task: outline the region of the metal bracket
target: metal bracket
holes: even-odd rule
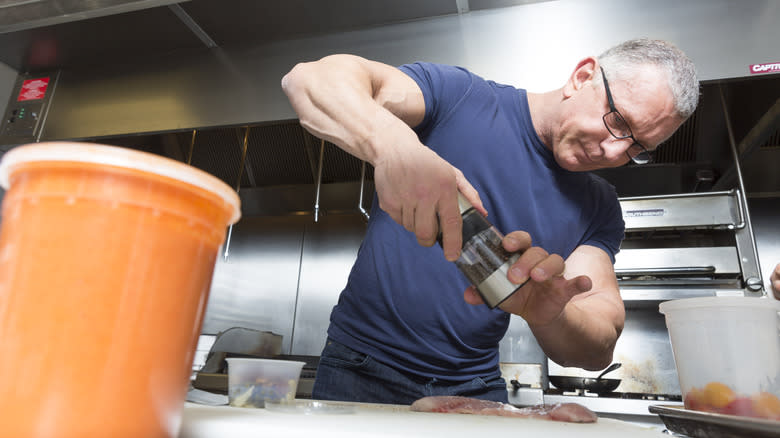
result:
[[[321,141],[318,168],[316,186],[315,202],[314,209],[314,223],[318,222],[320,207],[319,203],[320,199],[320,194],[322,179],[322,171],[323,167],[324,155],[325,140],[323,138]]]
[[[246,127],[244,132],[243,141],[242,153],[238,173],[236,185],[236,193],[239,193],[240,189],[241,181],[243,174],[243,170],[245,163],[247,151],[248,143],[248,139],[250,127]],[[226,238],[224,254],[223,255],[225,261],[227,261],[229,254],[230,240],[231,242],[232,234],[233,224],[231,224],[228,229],[228,233]]]
[[[367,167],[366,161],[362,161],[361,171],[360,188],[359,198],[358,205],[358,209],[367,222],[370,218],[368,211],[363,207],[364,187],[365,181],[366,165]]]

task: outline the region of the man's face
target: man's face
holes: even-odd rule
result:
[[[609,85],[614,107],[626,121],[634,138],[617,139],[609,132],[602,117],[610,111],[606,90],[599,70],[564,102],[562,122],[553,140],[553,152],[556,160],[561,167],[571,171],[583,171],[622,166],[631,160],[626,153],[635,140],[651,152],[663,141],[670,137],[683,121],[675,112],[671,93],[662,72],[653,68],[645,68],[636,72],[630,80],[613,80]]]

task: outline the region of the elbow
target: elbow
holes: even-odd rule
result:
[[[282,77],[281,84],[282,89],[291,100],[296,93],[303,88],[302,84],[304,79],[306,76],[305,70],[307,70],[306,63],[298,63],[286,74]]]
[[[282,89],[291,99],[297,95],[304,93],[315,88],[316,84],[328,81],[329,71],[338,70],[340,75],[341,71],[345,69],[349,62],[352,62],[356,57],[348,55],[338,54],[334,54],[314,61],[297,63],[291,70],[282,77],[281,84]]]
[[[584,343],[580,347],[577,354],[571,354],[566,357],[560,357],[559,360],[551,359],[563,366],[570,367],[576,367],[591,371],[599,371],[609,366],[613,361],[615,347],[621,332],[622,326],[614,331],[611,335],[603,338],[596,342]]]
[[[613,336],[611,336],[594,346],[592,351],[583,358],[584,360],[580,367],[590,371],[596,371],[604,369],[613,362],[614,352],[616,344],[622,330],[616,330]]]
[[[612,363],[613,357],[614,347],[602,349],[600,348],[593,348],[578,357],[568,357],[557,360],[550,357],[553,361],[565,367],[574,367],[581,368],[588,371],[598,371],[604,369]]]
[[[595,355],[589,359],[587,364],[583,368],[590,371],[596,371],[601,370],[607,367],[612,363],[613,359],[614,347],[598,355]]]

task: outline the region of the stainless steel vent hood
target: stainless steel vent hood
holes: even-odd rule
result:
[[[772,0],[745,1],[736,15],[731,0],[658,0],[650,6],[644,0],[595,0],[586,3],[576,0],[491,2],[516,5],[489,9],[490,0],[469,0],[470,11],[459,15],[461,0],[401,0],[389,3],[379,0],[293,0],[277,3],[248,0],[192,0],[185,3],[0,34],[0,61],[25,72],[44,67],[58,69],[59,75],[47,120],[38,134],[24,142],[72,139],[127,142],[121,138],[153,137],[249,126],[259,139],[249,147],[263,154],[285,154],[292,149],[282,146],[293,140],[300,151],[305,151],[304,135],[279,85],[280,78],[296,63],[336,52],[355,53],[395,65],[420,59],[466,66],[483,76],[537,91],[560,87],[576,60],[630,37],[645,36],[669,39],[684,49],[695,61],[704,84],[701,109],[665,147],[657,165],[632,174],[648,173],[642,184],[626,185],[647,192],[626,191],[622,196],[688,192],[701,180],[699,191],[726,172],[731,161],[718,87],[724,86],[737,143],[767,114],[780,90],[780,74],[750,72],[751,64],[779,61],[774,41],[780,40],[780,3]],[[746,175],[760,183],[772,182],[769,163],[776,162],[778,134],[764,129],[752,150],[754,165],[762,170]],[[30,57],[31,42],[48,34],[58,47],[47,56]],[[170,9],[180,7],[217,46],[210,48]],[[211,145],[215,160],[231,162],[225,143],[214,141]],[[298,183],[272,171],[277,167],[255,175],[277,175],[266,184]],[[305,175],[312,162],[307,158],[296,171],[289,175]],[[582,32],[583,18],[591,20],[587,32]],[[14,146],[0,138],[0,150]],[[281,140],[271,127],[290,136]],[[621,169],[607,179],[620,180]],[[550,32],[549,23],[556,23],[556,32]]]

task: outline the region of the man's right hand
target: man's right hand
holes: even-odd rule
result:
[[[438,233],[442,232],[442,243],[446,259],[453,262],[459,257],[462,244],[462,220],[457,201],[457,193],[461,192],[482,214],[487,214],[476,191],[459,170],[451,165],[427,147],[420,145],[403,150],[394,147],[391,153],[379,161],[375,167],[374,176],[380,207],[407,230],[415,234],[419,244],[423,246],[432,246],[436,241]]]
[[[780,300],[780,262],[775,268],[773,272],[770,277],[770,286],[773,292],[776,299]]]

